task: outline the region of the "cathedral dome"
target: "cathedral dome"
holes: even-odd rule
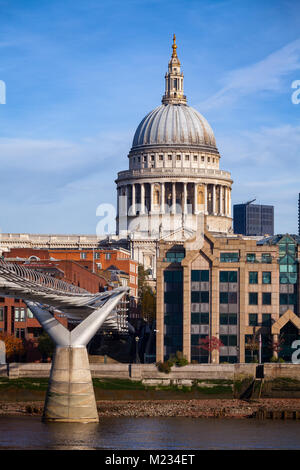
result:
[[[214,134],[207,120],[195,109],[187,105],[187,101],[183,89],[183,74],[181,71],[181,65],[177,55],[177,47],[174,34],[172,49],[173,47],[173,52],[168,65],[168,71],[165,76],[165,93],[162,99],[162,104],[146,115],[139,125],[135,133],[132,145],[132,150],[138,150],[146,146],[174,146],[209,147],[216,151],[216,144]]]
[[[133,250],[136,250],[138,259],[145,264],[155,271],[156,263],[155,259],[156,253],[155,248],[150,248],[149,240],[165,239],[180,240],[201,232],[205,225],[208,231],[226,233],[231,229],[232,220],[231,213],[231,187],[233,182],[230,173],[220,169],[220,154],[217,148],[214,133],[206,119],[195,109],[187,104],[187,99],[184,93],[184,78],[177,52],[176,37],[173,36],[172,54],[165,77],[165,91],[160,105],[151,111],[142,119],[135,132],[130,150],[127,156],[129,165],[127,170],[119,172],[116,180],[118,195],[117,218],[117,233],[123,237],[131,237]]]
[[[212,129],[206,119],[195,109],[183,103],[167,103],[159,106],[145,116],[139,125],[135,133],[132,146],[133,150],[137,147],[169,145],[192,146],[207,146],[216,148],[215,138]]]

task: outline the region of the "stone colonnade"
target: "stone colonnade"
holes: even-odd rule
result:
[[[231,217],[231,189],[230,185],[220,183],[216,183],[182,182],[150,182],[134,183],[119,185],[117,190],[118,194],[118,214],[119,212],[119,196],[127,196],[127,208],[129,211],[128,215],[133,216],[148,213],[158,213],[163,214],[168,212],[175,214],[181,211],[184,213],[196,214],[203,212],[207,215],[218,215]]]

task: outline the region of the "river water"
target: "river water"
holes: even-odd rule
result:
[[[300,421],[287,421],[273,420],[260,421],[248,419],[230,419],[168,418],[129,418],[125,417],[115,418],[102,418],[99,424],[82,424],[42,423],[40,417],[0,417],[0,449],[35,449],[70,450],[111,449],[118,450],[163,449],[167,450],[180,449],[300,449]]]

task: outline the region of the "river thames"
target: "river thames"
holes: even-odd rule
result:
[[[124,417],[102,418],[99,424],[75,424],[43,423],[39,417],[4,417],[0,418],[0,449],[73,450],[96,450],[105,449],[124,450],[179,449],[233,450],[260,449],[300,449],[300,421],[289,421],[274,420],[260,421],[253,419],[173,418],[128,418]]]

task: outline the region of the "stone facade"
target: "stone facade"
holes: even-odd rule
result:
[[[0,256],[5,252],[7,252],[14,248],[41,249],[47,249],[51,250],[62,249],[75,249],[79,250],[88,249],[94,249],[103,247],[108,248],[106,247],[117,248],[122,247],[126,249],[128,245],[127,240],[120,239],[120,237],[114,236],[107,236],[99,237],[95,235],[84,235],[44,234],[14,233],[0,233]]]

